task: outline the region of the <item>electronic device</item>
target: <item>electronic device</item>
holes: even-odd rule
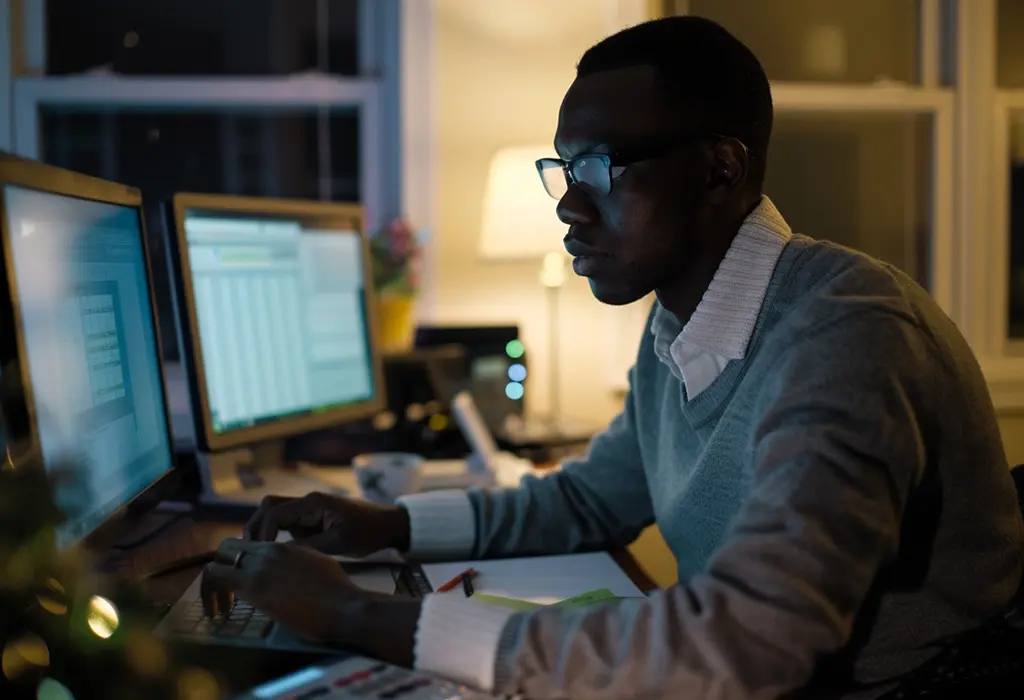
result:
[[[538,462],[551,462],[581,451],[603,426],[584,421],[562,419],[557,421],[541,420],[526,417],[524,404],[528,391],[527,354],[517,326],[420,326],[415,334],[418,347],[433,347],[440,344],[460,344],[465,350],[469,369],[467,379],[457,388],[471,392],[486,425],[502,448]]]
[[[252,460],[241,464],[228,500],[259,502],[253,489],[307,492],[317,487],[313,481],[291,478],[272,485],[283,459],[283,438],[374,415],[383,407],[385,394],[381,357],[376,344],[373,289],[368,242],[363,230],[361,206],[351,204],[177,193],[169,206],[174,279],[179,298],[182,357],[192,408],[196,445],[205,454],[249,447]],[[216,501],[223,482],[214,460],[207,460],[205,494]]]
[[[512,325],[476,326],[423,326],[416,328],[415,345],[423,348],[454,344],[464,348],[468,370],[464,378],[452,393],[462,390],[470,390],[486,423],[492,432],[499,433],[510,419],[519,419],[524,413],[527,384],[527,360],[525,347],[520,338],[518,326]]]
[[[339,661],[328,661],[308,667],[252,689],[234,700],[299,700],[316,698],[320,700],[354,700],[358,698],[369,700],[485,700],[496,697],[467,689],[458,684],[417,671],[401,668],[362,657],[355,656]]]
[[[107,525],[129,510],[154,505],[175,482],[156,325],[139,191],[128,187],[29,161],[0,156],[0,222],[3,256],[0,313],[0,359],[5,369],[17,366],[28,434],[23,436],[40,455],[47,471],[71,469],[56,482],[55,496],[69,518],[57,531],[57,545],[66,549],[87,540],[95,542]]]
[[[227,613],[212,620],[205,616],[202,604],[200,574],[156,626],[156,635],[170,640],[195,644],[218,645],[246,648],[268,648],[285,651],[339,654],[339,649],[303,639],[290,632],[248,603],[237,599]],[[365,563],[349,560],[342,564],[354,585],[374,592],[416,598],[420,598],[432,592],[432,588],[419,565],[401,562]],[[290,537],[284,536],[278,541],[287,541]]]

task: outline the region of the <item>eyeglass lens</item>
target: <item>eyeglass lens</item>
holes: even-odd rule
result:
[[[568,177],[560,162],[554,159],[542,161],[540,171],[545,189],[550,196],[556,199],[561,199],[565,194],[571,181],[604,195],[608,194],[611,189],[611,177],[608,163],[604,158],[597,156],[584,156],[568,162],[567,166],[569,173]]]

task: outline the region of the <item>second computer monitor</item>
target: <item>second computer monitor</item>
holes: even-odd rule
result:
[[[188,367],[199,448],[216,451],[277,439],[373,415],[383,407],[381,358],[376,350],[373,312],[374,297],[367,240],[362,231],[362,209],[356,205],[187,194],[178,194],[172,204],[176,233],[176,272],[182,294],[183,359]]]

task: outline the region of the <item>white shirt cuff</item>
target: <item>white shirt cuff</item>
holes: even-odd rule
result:
[[[432,594],[424,597],[415,640],[415,667],[419,670],[448,679],[490,693],[494,687],[496,658],[503,631],[517,611],[466,599],[460,589],[450,593]]]
[[[410,522],[410,548],[406,558],[415,559],[460,559],[469,557],[472,553],[476,538],[476,529],[472,505],[466,493],[458,490],[429,492],[400,498],[397,503],[408,511]]]

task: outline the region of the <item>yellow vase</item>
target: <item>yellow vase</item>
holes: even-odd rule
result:
[[[382,352],[391,353],[398,353],[410,350],[413,344],[415,327],[415,297],[411,295],[392,294],[384,293],[379,296],[377,301],[378,331],[378,344]]]

